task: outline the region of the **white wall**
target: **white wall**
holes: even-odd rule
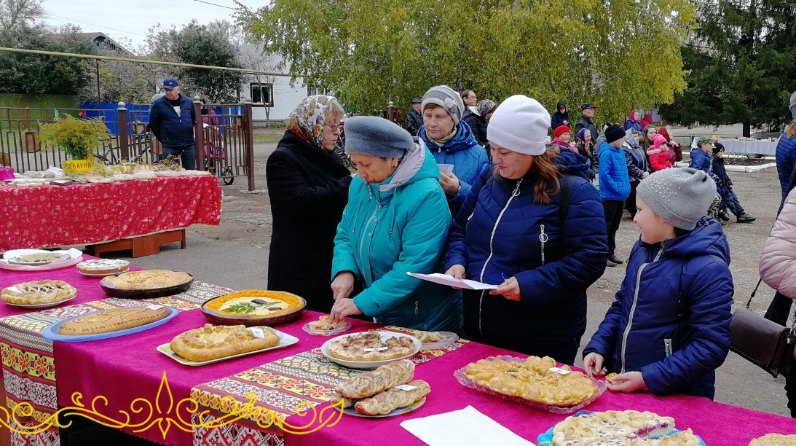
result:
[[[303,85],[301,79],[297,78],[292,88],[289,77],[279,76],[273,76],[273,106],[270,111],[270,121],[279,121],[286,120],[290,114],[295,108],[307,95],[307,87]],[[256,121],[265,121],[266,117],[265,108],[261,106],[255,106],[253,109],[253,119]],[[244,91],[248,93],[248,84]]]

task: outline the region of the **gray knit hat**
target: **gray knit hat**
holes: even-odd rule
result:
[[[654,173],[647,178],[641,181],[637,188],[637,195],[648,205],[651,210],[665,221],[678,228],[686,230],[693,230],[701,217],[705,216],[716,194],[716,184],[705,172],[690,168],[668,168]]]
[[[346,119],[344,126],[346,139],[345,148],[346,153],[357,153],[386,158],[402,158],[414,143],[412,136],[405,130],[396,124],[384,118],[373,116],[357,116]]]
[[[794,91],[790,98],[790,101],[789,108],[792,114],[793,119],[796,120],[796,91]]]
[[[423,111],[430,104],[439,106],[446,110],[453,119],[455,126],[460,120],[464,112],[464,104],[458,93],[446,85],[441,85],[430,88],[423,96],[421,108]]]

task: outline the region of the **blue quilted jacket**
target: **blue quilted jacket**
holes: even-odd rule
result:
[[[796,135],[788,139],[784,133],[780,138],[776,148],[776,161],[777,169],[782,190],[782,198],[784,199],[787,195],[789,191],[787,189],[789,180],[793,169],[796,164]]]
[[[418,131],[418,135],[424,142],[431,152],[438,164],[453,164],[453,172],[460,181],[461,188],[456,196],[447,196],[452,217],[457,214],[479,173],[489,162],[486,152],[483,147],[479,145],[468,124],[462,120],[458,124],[456,135],[441,147],[437,146],[429,140],[424,126]]]
[[[638,241],[631,252],[626,275],[611,307],[582,354],[597,352],[605,358],[605,366],[609,372],[641,371],[647,387],[655,395],[681,393],[712,398],[714,394],[715,371],[724,361],[728,353],[733,284],[729,268],[730,254],[727,240],[717,220],[705,216],[694,230],[662,244],[651,245]]]
[[[518,302],[480,292],[463,290],[463,304],[466,334],[472,339],[492,345],[522,345],[515,350],[532,350],[532,346],[552,345],[581,338],[586,326],[586,289],[604,273],[608,251],[604,214],[597,190],[577,172],[567,213],[563,221],[559,213],[560,193],[554,196],[551,204],[534,204],[532,179],[526,178],[520,181],[496,178],[487,170],[475,183],[461,210],[451,226],[448,251],[446,255],[446,269],[456,264],[464,265],[468,278],[492,284],[503,283],[502,275],[516,278],[520,284],[522,300]],[[567,168],[573,173],[577,170],[588,171],[588,165],[584,162],[581,170],[572,165]],[[556,163],[562,167],[566,160],[560,158]],[[567,176],[561,176],[562,185]]]
[[[598,150],[599,164],[599,195],[604,200],[624,201],[630,195],[630,183],[625,155],[622,148],[614,147],[604,141],[600,145]]]

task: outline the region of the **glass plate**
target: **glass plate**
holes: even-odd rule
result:
[[[129,266],[128,268],[122,271],[111,272],[107,273],[87,273],[82,271],[78,269],[78,272],[83,275],[89,277],[103,277],[115,275],[127,272],[129,271]]]
[[[343,413],[348,415],[360,417],[365,418],[381,418],[392,417],[404,414],[415,410],[423,405],[426,401],[426,397],[424,397],[419,400],[406,407],[396,409],[387,414],[381,415],[368,415],[362,414],[356,411],[354,407],[351,407],[343,409]]]
[[[272,328],[271,329],[280,339],[279,343],[275,346],[234,355],[205,361],[192,361],[181,357],[172,350],[168,342],[157,347],[157,350],[177,362],[184,365],[191,366],[202,366],[235,358],[259,353],[271,350],[284,348],[297,343],[299,339],[291,335]]]
[[[78,296],[76,295],[66,299],[55,302],[51,302],[36,304],[20,304],[7,302],[3,301],[8,305],[23,308],[35,308],[40,309],[52,307],[57,306],[76,298]]]
[[[575,412],[590,404],[606,391],[606,385],[604,381],[589,378],[596,384],[598,390],[597,394],[580,404],[573,406],[569,406],[563,407],[546,405],[538,402],[530,401],[520,397],[505,395],[488,388],[479,385],[467,378],[464,373],[466,366],[455,371],[454,376],[460,384],[466,387],[492,395],[502,399],[557,414],[567,414]],[[519,362],[524,362],[524,359],[505,355],[487,357],[486,360],[493,360],[497,359],[506,361]]]
[[[441,349],[448,346],[457,341],[459,337],[456,333],[443,331],[444,332],[436,332],[447,336],[439,341],[434,342],[422,343],[422,349]]]
[[[331,330],[315,330],[309,327],[309,322],[301,327],[306,332],[312,335],[319,336],[332,336],[346,331],[352,327],[351,322],[346,322],[346,324],[339,328]]]
[[[539,435],[537,442],[538,446],[553,446],[553,430],[555,426],[553,426],[544,433]],[[589,411],[582,410],[577,413],[573,416],[581,416],[579,415],[590,413]],[[701,446],[707,446],[704,442],[700,437],[695,435],[699,441]],[[670,436],[682,431],[675,429],[672,433],[665,436]],[[654,438],[660,438],[659,436]]]

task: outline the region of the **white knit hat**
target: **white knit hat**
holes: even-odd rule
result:
[[[499,105],[489,121],[487,129],[487,138],[489,142],[515,152],[530,155],[542,155],[546,149],[546,142],[551,120],[550,114],[537,100],[521,95],[516,95],[508,98]]]

